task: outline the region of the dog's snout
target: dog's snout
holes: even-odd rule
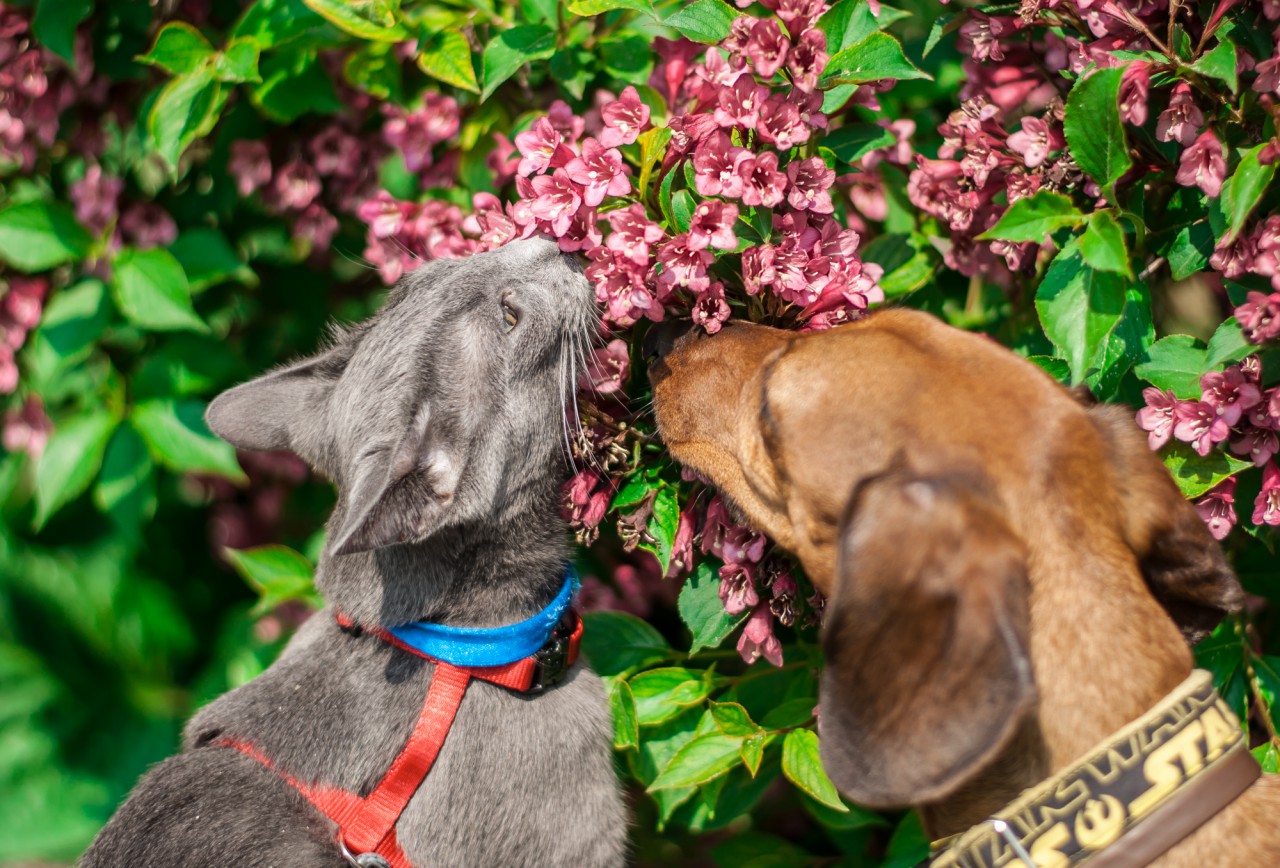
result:
[[[642,349],[645,361],[650,362],[662,359],[673,349],[679,339],[691,330],[693,323],[689,320],[668,320],[652,325],[644,336],[642,343]]]

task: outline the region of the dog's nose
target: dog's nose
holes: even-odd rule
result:
[[[645,334],[642,343],[642,350],[645,362],[650,363],[663,358],[672,350],[679,339],[689,332],[692,327],[692,321],[685,319],[673,319],[652,325]]]

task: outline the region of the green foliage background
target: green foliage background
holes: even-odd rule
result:
[[[32,168],[8,167],[0,181],[0,254],[7,271],[45,274],[53,286],[43,319],[20,353],[21,385],[7,407],[38,395],[55,429],[39,461],[21,452],[0,454],[0,864],[73,861],[146,767],[174,751],[181,724],[198,705],[263,671],[313,598],[309,579],[332,494],[327,485],[238,458],[203,427],[202,408],[220,390],[316,346],[327,320],[363,318],[381,299],[382,285],[360,259],[364,226],[345,213],[329,253],[293,237],[281,217],[238,195],[227,167],[233,140],[264,138],[299,149],[360,92],[374,106],[362,123],[376,129],[378,104],[413,105],[425,88],[450,93],[463,107],[454,185],[425,193],[468,208],[472,192],[494,191],[486,160],[498,140],[528,126],[557,98],[585,112],[596,89],[639,85],[646,102],[654,36],[680,33],[707,44],[723,37],[735,12],[718,0],[689,4],[643,0],[523,0],[519,4],[357,0],[232,0],[154,5],[127,0],[41,0],[14,5],[35,14],[34,36],[53,53],[72,61],[77,30],[93,44],[97,79],[106,81],[117,110],[105,123],[101,162],[125,180],[132,201],[155,201],[176,220],[180,234],[168,247],[115,249],[77,224],[67,191],[88,169],[72,148],[44,148]],[[675,608],[660,608],[646,621],[618,612],[592,614],[586,651],[613,691],[619,770],[634,791],[636,853],[642,864],[909,866],[922,856],[923,836],[913,817],[872,813],[843,803],[817,765],[813,723],[818,659],[812,629],[787,636],[787,666],[743,666],[727,640],[739,623],[720,608],[714,567],[704,562],[686,583]],[[1071,382],[1137,406],[1148,383],[1197,398],[1199,377],[1249,353],[1234,321],[1176,301],[1208,290],[1143,270],[1156,257],[1179,258],[1180,279],[1204,268],[1211,244],[1275,202],[1270,172],[1256,163],[1260,139],[1234,143],[1226,205],[1149,203],[1128,189],[1117,206],[1091,211],[1064,195],[1042,194],[1008,211],[988,237],[1033,242],[1055,232],[1063,253],[1012,288],[965,277],[941,265],[940,226],[908,203],[906,173],[885,167],[886,215],[863,241],[862,257],[885,266],[888,295],[966,328],[987,332]],[[912,119],[918,152],[935,153],[963,76],[955,11],[921,0],[873,13],[865,0],[840,0],[842,21],[881,48],[900,45],[925,78],[889,49],[881,74],[907,79],[880,97],[880,113],[850,108],[827,142],[831,160],[845,167],[879,142],[875,118]],[[1270,608],[1260,603],[1248,619],[1228,623],[1199,650],[1233,704],[1264,732],[1258,755],[1275,771],[1274,702],[1280,679]],[[1075,86],[1069,99],[1088,128],[1075,159],[1112,193],[1130,160],[1114,109],[1119,70]],[[1280,585],[1268,531],[1243,524],[1228,543],[1248,590],[1269,602]],[[1189,498],[1248,466],[1223,452],[1203,459],[1178,446],[1168,460]],[[653,530],[671,552],[678,471],[655,462],[639,467],[622,493],[659,488],[665,516]],[[390,153],[376,168],[383,186],[406,198],[418,192],[400,157]],[[1181,246],[1156,236],[1175,205],[1194,212]],[[235,522],[260,544],[227,555],[218,543],[224,522]],[[90,129],[82,113],[68,112],[58,136],[66,142]],[[265,492],[281,501],[266,520],[257,511]],[[1250,98],[1217,84],[1227,103]],[[1237,303],[1250,286],[1228,287]],[[1280,371],[1267,354],[1268,383]]]

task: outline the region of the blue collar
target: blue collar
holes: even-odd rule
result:
[[[484,667],[505,665],[531,656],[544,645],[569,606],[579,583],[571,568],[566,570],[564,585],[556,597],[542,611],[523,621],[495,628],[471,628],[451,626],[425,621],[412,622],[393,628],[389,632],[398,640],[427,656],[458,666],[475,666]]]

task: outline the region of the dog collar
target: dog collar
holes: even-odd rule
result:
[[[1088,862],[1089,868],[1123,868],[1148,864],[1220,811],[1258,779],[1261,770],[1251,753],[1238,719],[1214,689],[1210,672],[1197,670],[1149,712],[1105,740],[1072,766],[1029,790],[984,823],[934,845],[935,854],[927,864],[932,868],[1064,868]]]
[[[391,628],[387,631],[402,645],[424,656],[459,666],[487,667],[502,666],[534,655],[546,644],[568,610],[579,583],[572,569],[567,569],[561,591],[544,609],[526,620],[496,628],[472,628],[451,626],[425,621],[416,621]]]

